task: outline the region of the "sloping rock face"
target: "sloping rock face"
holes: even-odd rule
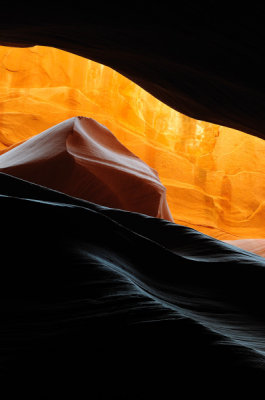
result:
[[[166,190],[159,180],[157,172],[148,166],[123,146],[108,129],[90,118],[76,117],[57,125],[19,145],[4,154],[0,158],[0,171],[86,200],[110,207],[137,212],[173,221],[166,200]]]
[[[0,274],[1,302],[0,312],[1,326],[0,334],[1,360],[0,378],[4,383],[9,376],[8,388],[13,388],[12,382],[24,381],[26,390],[33,381],[38,383],[33,391],[43,386],[53,390],[56,384],[61,393],[67,379],[73,384],[74,392],[83,382],[82,389],[93,399],[138,399],[141,392],[148,399],[170,399],[181,387],[183,393],[193,381],[192,392],[196,398],[202,382],[204,399],[209,379],[219,388],[221,375],[224,383],[224,399],[229,388],[247,390],[241,379],[253,390],[253,376],[264,386],[265,333],[264,298],[265,259],[240,250],[188,228],[145,215],[103,207],[0,173],[1,230],[6,233],[1,238],[2,249]],[[176,362],[173,368],[168,359],[169,353]],[[98,396],[98,389],[104,385],[104,395]],[[213,386],[209,385],[208,398],[212,398]],[[133,395],[127,398],[128,389]]]

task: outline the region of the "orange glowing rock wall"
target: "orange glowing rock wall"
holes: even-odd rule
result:
[[[79,115],[91,117],[109,128],[126,147],[158,171],[161,180],[167,189],[167,199],[175,222],[189,226],[220,239],[257,238],[265,238],[265,181],[264,177],[265,165],[265,141],[235,130],[192,119],[173,110],[159,101],[135,84],[109,68],[86,59],[53,48],[37,47],[20,49],[16,48],[0,47],[0,150],[5,151],[9,146],[22,141],[66,119]]]

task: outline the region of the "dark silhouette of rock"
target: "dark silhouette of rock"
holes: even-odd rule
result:
[[[175,109],[195,118],[204,120],[235,128],[264,138],[265,122],[264,106],[265,98],[265,80],[264,76],[265,62],[263,51],[265,36],[263,5],[242,5],[234,10],[222,4],[213,6],[212,2],[196,3],[192,2],[178,3],[176,13],[169,7],[155,7],[131,5],[127,8],[112,4],[107,6],[77,2],[74,6],[65,4],[57,5],[43,4],[41,10],[23,3],[15,8],[6,2],[1,8],[0,44],[19,46],[45,45],[60,48],[107,65],[120,72]]]

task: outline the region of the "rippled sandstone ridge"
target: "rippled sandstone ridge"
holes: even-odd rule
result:
[[[11,146],[23,141],[66,119],[80,115],[94,118],[113,132],[120,142],[158,172],[162,183],[167,188],[167,200],[175,222],[189,226],[220,239],[265,238],[265,233],[263,221],[265,216],[264,200],[265,190],[264,174],[265,164],[264,156],[265,141],[232,129],[192,119],[175,111],[159,101],[129,80],[109,68],[86,59],[56,49],[37,46],[23,49],[0,47],[0,143],[3,154]]]
[[[172,221],[173,220],[167,205],[165,189],[160,182],[156,171],[151,168],[124,147],[109,130],[91,118],[77,117],[67,120],[31,138],[7,152],[0,157],[0,171],[55,190],[105,206],[136,212]]]

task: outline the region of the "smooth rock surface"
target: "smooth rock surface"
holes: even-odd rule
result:
[[[166,199],[166,190],[159,180],[157,172],[147,165],[123,146],[108,129],[92,119],[81,117],[77,117],[65,121],[30,139],[3,154],[0,158],[0,171],[68,194],[72,196],[82,198],[102,205],[141,213],[173,221]]]

